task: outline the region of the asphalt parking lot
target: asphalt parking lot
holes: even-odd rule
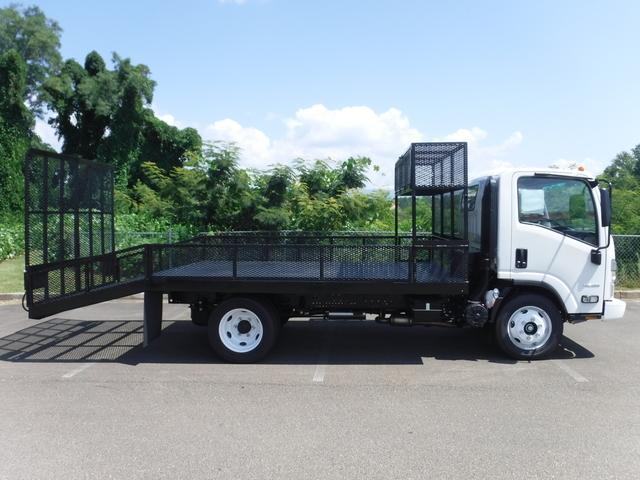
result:
[[[638,478],[640,466],[640,303],[629,303],[625,320],[608,322],[598,321],[566,326],[562,346],[551,359],[529,363],[506,360],[476,330],[395,328],[362,321],[290,320],[275,352],[267,361],[254,365],[221,364],[208,349],[206,330],[188,322],[188,308],[165,304],[163,335],[147,348],[142,348],[141,301],[125,300],[80,309],[39,321],[28,320],[18,304],[0,304],[0,478],[22,479],[83,478],[227,478],[231,479],[310,478],[422,479],[427,478]]]

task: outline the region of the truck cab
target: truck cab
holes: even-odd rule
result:
[[[614,298],[616,272],[615,251],[610,232],[611,206],[611,190],[602,188],[594,177],[585,172],[550,169],[511,169],[471,180],[468,190],[468,211],[470,272],[478,256],[488,258],[491,272],[486,297],[494,295],[503,302],[533,295],[550,301],[560,312],[561,319],[572,323],[592,319],[613,319],[622,317],[625,310],[625,303]],[[545,333],[552,330],[551,321],[544,310],[534,304],[512,309],[512,319],[506,322],[508,338],[515,347],[524,347],[536,352],[540,336],[526,334],[546,329]],[[535,320],[526,322],[528,316]],[[484,304],[492,302],[490,297]]]

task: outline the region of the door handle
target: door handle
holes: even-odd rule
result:
[[[519,269],[522,269],[527,268],[528,254],[528,250],[526,249],[525,249],[520,248],[516,249],[516,256],[515,267]]]

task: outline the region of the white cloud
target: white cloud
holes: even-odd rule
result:
[[[211,140],[235,141],[242,149],[242,160],[245,165],[258,168],[264,168],[276,163],[288,163],[297,158],[313,159],[322,158],[344,159],[350,156],[361,155],[370,157],[381,169],[381,173],[371,172],[370,176],[373,186],[390,186],[393,180],[393,165],[398,157],[411,142],[422,141],[423,135],[416,129],[411,127],[408,119],[398,109],[392,108],[379,114],[367,106],[352,106],[331,110],[323,105],[317,104],[310,107],[300,109],[291,117],[284,120],[284,135],[279,138],[271,139],[261,130],[251,127],[245,127],[231,119],[225,119],[211,124],[202,132],[204,137]]]
[[[246,0],[218,0],[218,3],[221,4],[229,4],[242,5],[246,3],[248,1]]]
[[[58,138],[56,133],[54,129],[47,123],[46,119],[44,120],[36,118],[34,130],[43,142],[48,144],[59,152],[61,150],[62,142]]]
[[[501,142],[493,145],[484,143],[489,136],[486,131],[478,127],[474,127],[470,129],[460,129],[444,137],[442,140],[447,141],[464,141],[468,142],[469,173],[469,178],[475,177],[486,171],[493,170],[497,170],[512,167],[513,163],[509,156],[522,142],[524,138],[523,134],[519,131],[515,131],[511,135]]]
[[[466,129],[462,128],[456,131],[445,136],[442,140],[455,142],[460,141],[465,141],[471,143],[476,143],[483,140],[488,136],[487,132],[482,129],[478,127],[474,127],[470,129]]]
[[[245,166],[256,168],[264,168],[273,163],[279,162],[275,155],[269,137],[260,130],[250,127],[244,127],[234,120],[228,118],[217,121],[205,128],[203,135],[206,139],[215,140],[221,140],[227,142],[235,142],[242,150],[242,159]]]
[[[379,113],[366,106],[351,106],[330,110],[325,105],[317,104],[296,111],[294,115],[283,120],[284,134],[273,139],[257,128],[244,126],[230,118],[217,121],[200,131],[204,138],[210,140],[234,141],[242,150],[241,158],[244,165],[257,168],[264,168],[276,163],[289,163],[296,158],[314,159],[321,158],[331,158],[339,160],[358,155],[370,157],[375,165],[380,166],[380,172],[370,172],[371,186],[391,189],[393,182],[395,161],[412,142],[427,141],[466,141],[469,145],[470,170],[475,171],[508,166],[508,155],[519,146],[523,139],[522,132],[516,131],[500,143],[492,144],[487,142],[488,133],[480,128],[460,129],[442,138],[429,138],[410,124],[408,117],[395,107]]]
[[[177,121],[174,116],[168,113],[163,115],[159,115],[158,118],[166,123],[171,126],[177,127],[178,128],[182,128],[182,126],[181,122]]]

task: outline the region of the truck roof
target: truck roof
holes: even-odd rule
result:
[[[516,173],[543,174],[563,176],[567,176],[591,180],[595,179],[595,175],[587,171],[580,171],[576,169],[570,169],[531,167],[512,167],[510,168],[506,168],[487,171],[480,175],[474,176],[469,183],[473,183],[475,181],[485,177],[494,177],[507,176]]]

